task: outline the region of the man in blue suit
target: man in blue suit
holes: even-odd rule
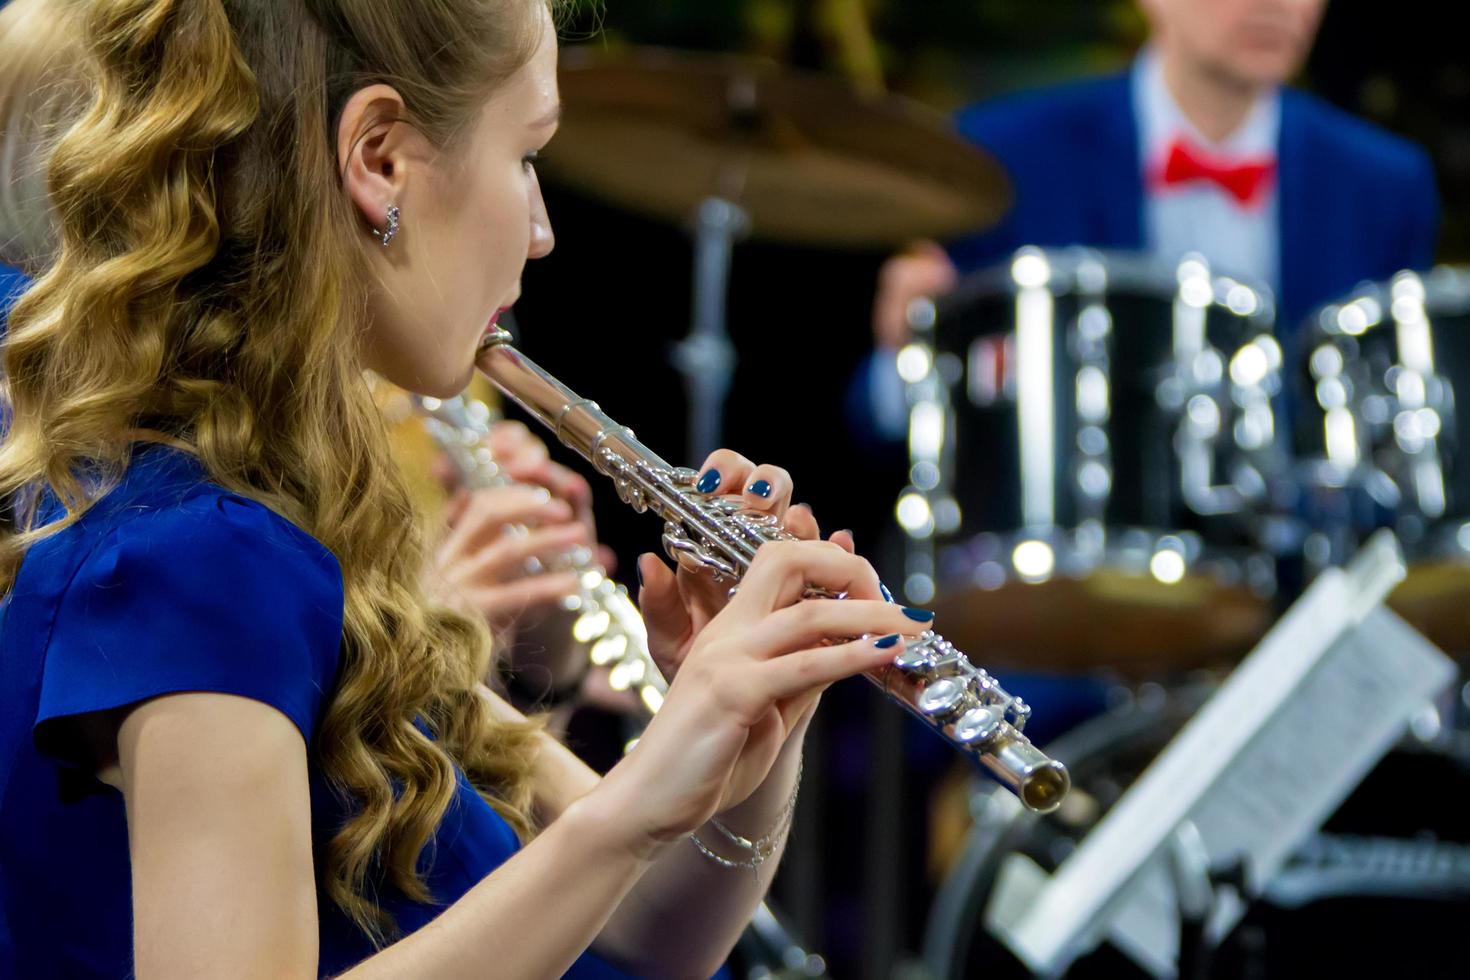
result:
[[[1278,331],[1288,337],[1311,310],[1367,279],[1383,279],[1404,268],[1425,268],[1432,262],[1438,227],[1438,203],[1430,160],[1420,148],[1300,92],[1283,88],[1305,62],[1326,0],[1139,0],[1151,24],[1151,40],[1127,73],[1054,87],[964,109],[957,119],[959,131],[1003,164],[1013,184],[1014,206],[998,226],[943,246],[926,241],[889,260],[881,272],[873,322],[879,351],[852,393],[881,437],[895,441],[905,432],[906,410],[891,356],[909,338],[905,314],[912,299],[945,293],[967,272],[1003,261],[1019,246],[1089,246],[1149,253],[1169,262],[1198,251],[1218,270],[1265,283],[1277,294]],[[1007,675],[1011,688],[1037,706],[1037,734],[1043,741],[1102,708],[1101,689],[1065,679]]]
[[[1438,227],[1438,203],[1431,163],[1422,149],[1282,83],[1297,73],[1311,45],[1326,0],[1139,0],[1152,26],[1150,43],[1128,72],[971,107],[957,117],[960,132],[1001,161],[1013,182],[1014,206],[1000,226],[941,248],[924,243],[886,264],[874,313],[879,346],[893,349],[905,340],[904,310],[915,297],[944,292],[961,274],[1001,260],[1020,245],[1083,245],[1150,252],[1170,261],[1197,250],[1222,271],[1265,282],[1276,291],[1281,332],[1289,334],[1314,307],[1337,297],[1364,279],[1383,279],[1404,268],[1425,268],[1432,262]]]

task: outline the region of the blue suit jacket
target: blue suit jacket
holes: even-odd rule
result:
[[[1282,92],[1278,155],[1281,282],[1278,298],[1279,328],[1288,333],[1317,305],[1331,301],[1366,279],[1379,280],[1405,268],[1426,269],[1433,261],[1440,215],[1431,161],[1422,149],[1300,91]],[[1143,181],[1131,76],[1127,73],[1073,83],[971,107],[961,112],[956,123],[963,135],[994,155],[1011,175],[1015,205],[997,229],[953,243],[952,251],[963,272],[991,264],[1022,245],[1054,246],[1079,245],[1135,250],[1143,248]]]

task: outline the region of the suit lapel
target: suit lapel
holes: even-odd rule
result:
[[[1318,250],[1314,246],[1314,214],[1319,224],[1328,214],[1328,202],[1321,199],[1328,189],[1326,180],[1313,181],[1313,148],[1303,103],[1294,92],[1287,90],[1282,93],[1278,156],[1279,187],[1277,212],[1281,294],[1279,306],[1287,321],[1293,321],[1307,311],[1297,308],[1302,298],[1315,295],[1318,265],[1313,262]],[[1298,325],[1294,322],[1284,322],[1279,325],[1290,333]]]

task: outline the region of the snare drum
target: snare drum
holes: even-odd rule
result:
[[[917,339],[898,356],[909,394],[911,483],[898,503],[898,518],[909,537],[906,591],[912,602],[935,603],[947,637],[991,663],[1047,671],[1101,666],[1142,673],[1218,662],[1246,652],[1270,625],[1274,564],[1258,545],[1257,517],[1274,483],[1286,473],[1273,400],[1282,388],[1282,352],[1273,334],[1273,303],[1266,288],[1215,275],[1196,257],[1171,267],[1130,254],[1027,248],[1002,267],[977,274],[936,304],[921,302],[910,311]]]
[[[1308,550],[1318,562],[1340,563],[1376,527],[1391,526],[1399,536],[1411,565],[1408,577],[1388,603],[1438,645],[1453,653],[1470,653],[1470,463],[1459,454],[1470,427],[1470,270],[1442,267],[1424,276],[1406,271],[1384,284],[1366,285],[1339,302],[1324,307],[1308,322],[1299,359],[1300,408],[1294,429],[1314,530]]]

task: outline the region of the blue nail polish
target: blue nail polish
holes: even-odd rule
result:
[[[887,649],[893,647],[898,644],[900,638],[900,634],[890,634],[875,641],[875,647],[882,649]]]
[[[696,485],[696,490],[701,493],[706,494],[712,493],[720,485],[721,479],[721,475],[717,469],[710,469],[703,474]]]
[[[934,619],[935,615],[933,611],[910,607],[903,607],[902,612],[909,618],[917,622],[928,622]]]
[[[763,480],[759,480],[747,487],[749,492],[763,498],[769,498],[772,491],[772,485],[767,481]]]
[[[886,586],[880,582],[880,590],[884,598],[891,603],[895,601],[895,600],[892,594]]]

